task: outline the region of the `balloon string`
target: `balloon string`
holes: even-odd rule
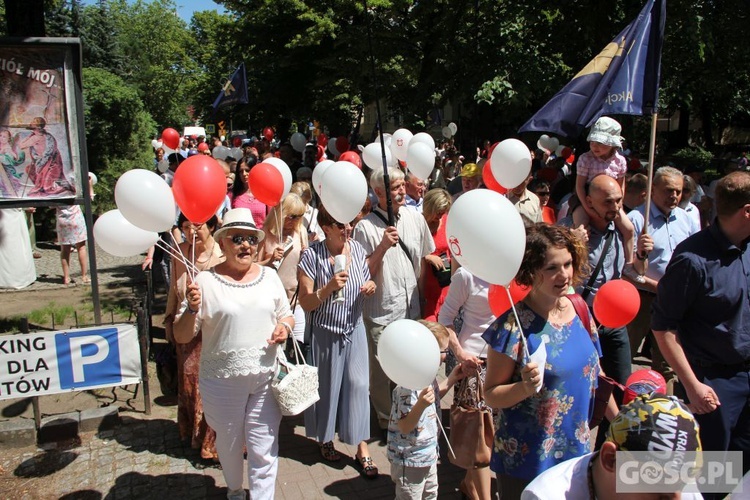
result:
[[[191,262],[194,264],[196,261],[196,255],[195,257],[196,246],[197,228],[195,225],[191,225],[192,229],[192,237],[191,254],[192,252],[191,258]],[[195,272],[194,270],[194,274],[191,280],[194,281],[195,276]]]
[[[441,421],[441,415],[438,414],[436,419],[442,432],[451,455],[456,460],[456,456],[454,451],[452,447],[451,446],[449,438],[447,434]]]
[[[182,263],[187,268],[189,274],[191,269],[194,270],[194,265],[186,260],[180,253],[175,252],[172,246],[163,242],[159,239],[156,243],[156,247],[157,246]]]
[[[517,313],[513,299],[510,292],[509,287],[503,286],[506,292],[515,318],[516,324],[521,333],[522,345],[524,354],[527,360],[530,356],[527,344],[527,340],[523,332],[520,320]]]
[[[194,262],[188,262],[187,256],[185,256],[181,249],[179,244],[176,239],[172,231],[168,231],[173,242],[173,249],[179,254],[179,258],[182,263],[186,265],[186,268],[191,281],[194,281],[196,273],[195,272]]]

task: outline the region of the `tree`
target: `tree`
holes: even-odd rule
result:
[[[136,89],[111,72],[100,68],[84,68],[83,73],[86,134],[89,164],[89,169],[97,174],[102,182],[98,184],[98,208],[102,211],[114,207],[113,191],[117,180],[125,171],[135,168],[150,168],[153,163],[153,158],[147,145],[156,130],[156,125],[145,109]]]

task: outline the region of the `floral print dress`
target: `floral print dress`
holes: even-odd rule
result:
[[[529,362],[523,351],[523,341],[527,342],[528,353],[534,353],[543,340],[546,344],[547,356],[542,390],[511,407],[499,411],[490,467],[494,472],[529,481],[554,465],[590,452],[590,439],[588,423],[593,407],[601,350],[595,327],[590,335],[577,315],[570,323],[557,325],[549,323],[522,302],[516,306],[523,332],[519,329],[512,311],[503,314],[484,332],[483,337],[493,350],[517,361],[510,383],[521,381],[521,369]]]

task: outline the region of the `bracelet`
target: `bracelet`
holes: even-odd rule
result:
[[[323,299],[321,297],[320,293],[320,289],[319,289],[315,291],[315,295],[319,302],[323,303]]]
[[[195,310],[191,309],[189,305],[188,304],[187,311],[188,313],[192,315],[196,315],[199,311],[200,310]]]
[[[636,254],[636,258],[641,261],[643,261],[647,260],[648,256],[648,255],[646,252],[645,254],[641,254],[637,252]]]
[[[291,334],[293,330],[293,329],[287,322],[279,321],[280,324],[284,326],[285,326],[288,331],[289,334]]]

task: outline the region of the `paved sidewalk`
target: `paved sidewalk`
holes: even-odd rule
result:
[[[62,280],[62,272],[59,246],[49,242],[39,242],[34,250],[40,254],[41,258],[33,260],[36,268],[37,280],[29,286],[20,290],[0,288],[0,293],[13,293],[64,288],[72,286],[91,287],[81,282],[81,273],[76,252],[71,255],[71,277],[76,285],[63,285]],[[112,256],[97,246],[96,249],[97,273],[100,287],[111,284],[126,287],[145,282],[145,276],[140,266],[143,260],[143,256],[123,257]]]
[[[123,424],[114,430],[83,434],[75,441],[17,450],[3,450],[0,455],[0,499],[162,499],[167,498],[198,499],[225,499],[226,491],[220,466],[200,458],[199,453],[181,442],[175,422],[170,419],[123,417]],[[276,492],[276,499],[316,499],[321,498],[364,499],[393,498],[393,487],[384,445],[376,441],[369,445],[372,455],[381,472],[379,479],[371,480],[362,477],[352,458],[356,448],[336,442],[336,448],[345,456],[337,463],[323,462],[316,443],[304,437],[302,417],[284,418],[280,435],[280,461]],[[444,460],[439,467],[440,499],[460,498],[457,486],[464,473]]]

